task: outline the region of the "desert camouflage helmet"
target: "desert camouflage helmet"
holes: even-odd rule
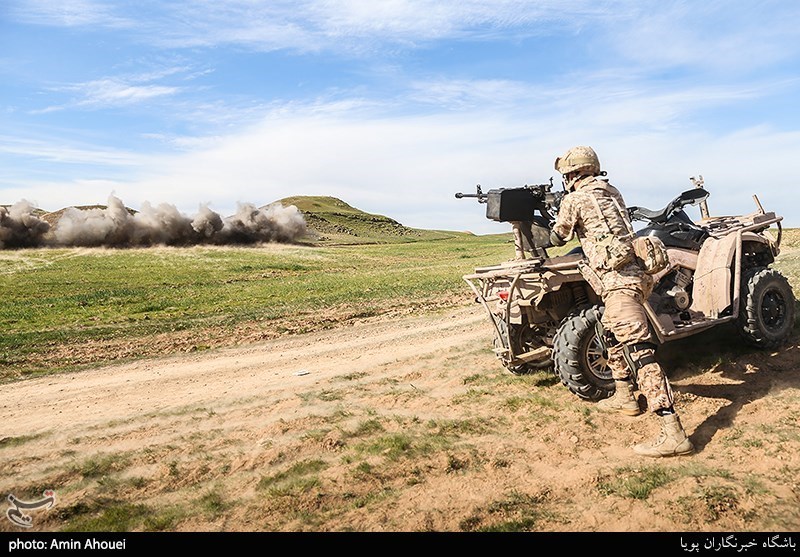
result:
[[[586,175],[596,175],[600,174],[600,164],[596,153],[591,147],[585,146],[578,146],[570,149],[561,157],[556,158],[554,168],[563,175],[582,170],[581,174]]]

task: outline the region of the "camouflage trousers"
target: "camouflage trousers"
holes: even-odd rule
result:
[[[610,290],[603,295],[605,308],[602,320],[603,327],[612,332],[618,343],[608,347],[608,363],[614,380],[626,381],[631,379],[631,371],[624,354],[624,346],[632,346],[638,343],[650,343],[651,337],[643,304],[643,296],[639,289],[626,289]],[[637,366],[636,380],[640,391],[646,398],[649,411],[653,412],[657,410],[671,407],[673,403],[673,395],[668,381],[661,367],[654,359],[655,351],[651,347],[631,352],[631,358]]]

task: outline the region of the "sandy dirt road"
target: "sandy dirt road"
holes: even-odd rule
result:
[[[491,341],[491,334],[484,325],[484,315],[470,306],[446,314],[437,319],[421,318],[396,321],[367,321],[357,325],[316,333],[287,337],[255,345],[99,368],[93,370],[15,383],[3,387],[4,394],[0,409],[0,418],[5,436],[14,437],[52,432],[54,423],[59,423],[58,432],[62,436],[76,433],[114,421],[124,421],[136,416],[178,411],[186,407],[223,407],[236,404],[243,399],[263,399],[266,407],[295,396],[298,390],[330,381],[338,375],[368,373],[377,381],[376,370],[384,377],[392,376],[403,364],[393,367],[392,363],[440,356],[444,352],[474,344],[485,348]]]

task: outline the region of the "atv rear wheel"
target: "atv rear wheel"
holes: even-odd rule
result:
[[[561,381],[572,392],[582,399],[596,401],[609,397],[614,391],[614,383],[608,363],[608,355],[597,335],[596,326],[604,308],[600,306],[591,306],[577,311],[567,317],[562,321],[554,338],[553,360],[555,370]]]
[[[531,327],[526,324],[511,324],[510,333],[510,338],[512,345],[512,349],[515,354],[520,354],[537,349],[545,345],[544,336],[545,333],[538,327]],[[540,360],[530,361],[524,363],[516,364],[503,360],[504,367],[512,373],[516,375],[525,375],[541,369],[548,369],[552,364],[551,356],[547,355]],[[498,319],[498,327],[502,336],[505,337],[507,328],[506,322],[502,319]],[[493,343],[495,348],[505,348],[496,336]]]
[[[739,314],[737,323],[740,333],[746,342],[760,348],[774,348],[784,343],[792,333],[795,320],[795,299],[789,282],[778,270],[760,267],[748,271],[743,275]]]

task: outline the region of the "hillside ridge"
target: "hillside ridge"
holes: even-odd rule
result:
[[[330,196],[290,196],[276,201],[271,204],[279,203],[284,206],[294,206],[302,213],[308,228],[306,240],[315,243],[381,243],[404,242],[448,238],[465,234],[460,232],[420,229],[408,227],[387,216],[363,211],[352,206],[339,198]]]

